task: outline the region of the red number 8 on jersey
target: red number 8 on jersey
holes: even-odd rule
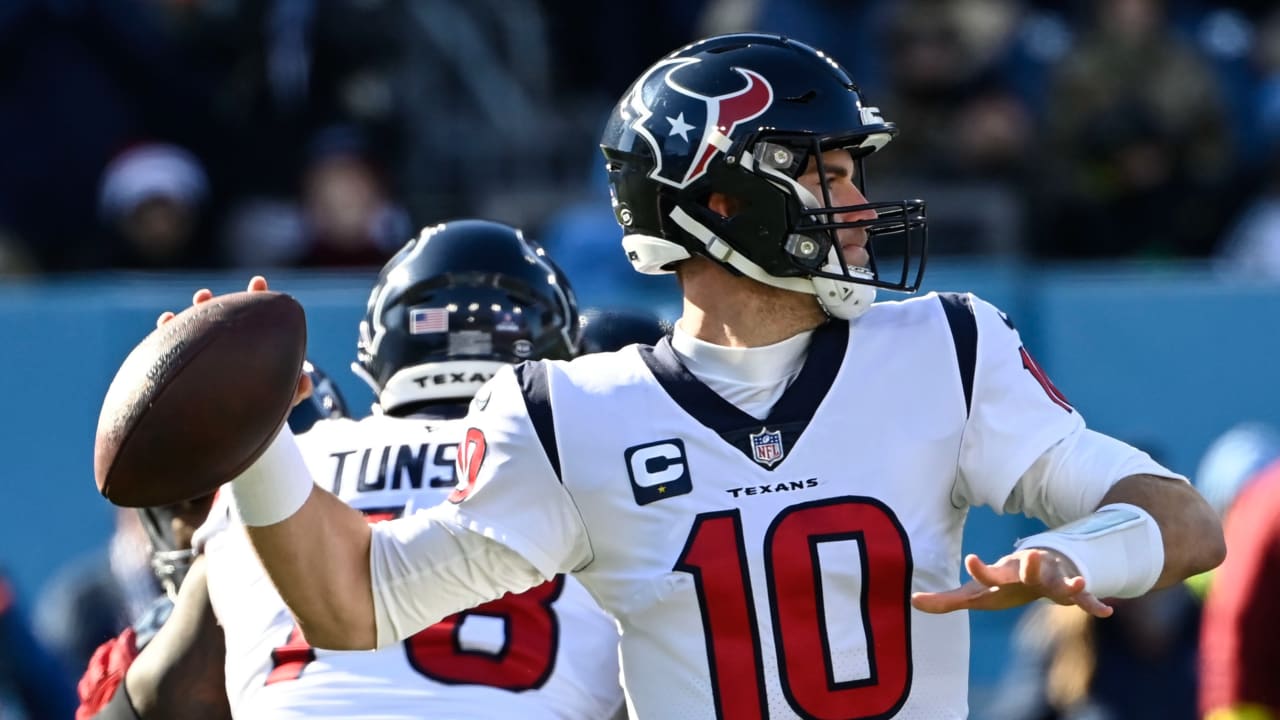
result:
[[[419,674],[441,683],[482,685],[517,692],[536,689],[542,686],[553,673],[559,638],[559,624],[552,605],[564,588],[564,575],[556,578],[517,595],[510,594],[467,611],[450,616],[409,638],[404,644],[407,661]],[[272,652],[273,668],[265,684],[297,679],[317,656],[295,625],[286,643]],[[466,619],[473,616],[495,617],[504,621],[505,637],[502,648],[496,653],[463,648],[459,635]]]

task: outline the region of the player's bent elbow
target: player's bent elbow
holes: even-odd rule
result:
[[[1223,528],[1219,517],[1205,501],[1196,494],[1194,498],[1188,500],[1176,518],[1166,518],[1164,545],[1166,549],[1166,567],[1156,588],[1168,586],[1217,567],[1225,560],[1227,551]]]
[[[1209,515],[1205,521],[1208,526],[1204,532],[1204,540],[1202,550],[1201,567],[1193,571],[1191,575],[1202,573],[1217,567],[1225,561],[1227,553],[1227,547],[1222,523],[1215,513],[1210,508]]]
[[[1215,568],[1225,561],[1227,550],[1223,526],[1219,516],[1197,491],[1184,483],[1178,486],[1182,494],[1181,522],[1172,528],[1180,536],[1174,541],[1183,548],[1185,566],[1180,580]],[[1170,547],[1170,540],[1166,539],[1166,547]]]

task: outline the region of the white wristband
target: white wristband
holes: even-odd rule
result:
[[[231,482],[231,489],[241,519],[246,526],[264,526],[276,524],[295,514],[310,496],[314,483],[291,430],[286,423],[263,454],[247,469]]]
[[[1164,552],[1161,532],[1154,518],[1142,508],[1128,503],[1116,503],[1103,506],[1090,515],[1046,532],[1020,540],[1016,545],[1017,549],[1032,548],[1051,549],[1060,552],[1074,563],[1086,582],[1086,590],[1097,597],[1133,598],[1144,594],[1152,588],[1163,570]]]

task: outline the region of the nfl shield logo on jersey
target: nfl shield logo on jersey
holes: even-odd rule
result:
[[[767,467],[771,467],[782,459],[784,455],[784,450],[781,431],[770,431],[766,428],[762,428],[760,432],[750,434],[749,437],[751,445],[753,458],[759,463]]]

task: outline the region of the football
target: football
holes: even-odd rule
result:
[[[117,506],[138,507],[172,504],[208,494],[246,469],[266,449],[288,417],[305,357],[306,327],[304,310],[292,296],[265,291],[229,293],[190,307],[153,331],[126,357],[106,393],[97,426],[94,465],[96,483],[101,494]]]

